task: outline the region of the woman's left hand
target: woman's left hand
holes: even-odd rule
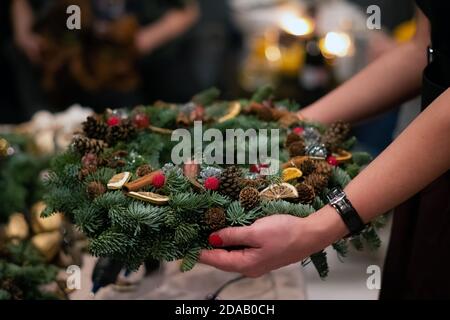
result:
[[[237,272],[249,277],[259,277],[271,271],[300,261],[314,253],[323,249],[335,241],[339,236],[333,234],[345,233],[345,229],[336,213],[327,212],[327,217],[320,211],[307,218],[299,218],[287,215],[276,215],[260,219],[250,226],[224,229],[209,236],[210,243],[215,247],[224,249],[202,250],[199,261],[225,271]],[[244,249],[227,251],[231,247],[245,247]]]

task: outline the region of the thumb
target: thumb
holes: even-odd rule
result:
[[[249,226],[243,227],[235,227],[227,228],[211,234],[209,238],[209,242],[212,246],[217,247],[245,246],[255,247],[256,240],[253,236],[253,228]]]

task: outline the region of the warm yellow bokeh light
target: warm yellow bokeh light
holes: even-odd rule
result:
[[[273,46],[268,46],[265,51],[265,55],[268,61],[275,62],[280,60],[281,58],[281,52],[279,48],[279,47],[272,45]]]
[[[281,17],[280,23],[280,27],[286,32],[292,35],[297,36],[305,36],[311,34],[314,30],[314,24],[311,19],[305,18],[306,17],[301,17],[292,12],[285,12]]]
[[[339,32],[330,32],[326,34],[325,38],[320,41],[320,48],[322,52],[325,56],[332,56],[343,57],[347,56],[351,54],[353,49],[353,44],[351,39],[349,35],[345,33]]]

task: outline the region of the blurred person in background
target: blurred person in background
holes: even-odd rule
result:
[[[156,97],[159,88],[149,85],[156,82],[168,84],[164,81],[169,71],[156,68],[154,66],[177,67],[177,53],[180,49],[181,38],[199,20],[199,10],[197,0],[180,0],[150,1],[128,0],[57,1],[13,0],[11,4],[11,17],[15,47],[9,46],[7,55],[13,69],[21,105],[26,109],[26,117],[30,117],[37,110],[52,107],[64,108],[73,103],[81,103],[99,110],[109,107],[124,107],[147,101],[146,97]],[[70,4],[79,4],[81,9],[82,25],[81,30],[67,30],[65,21],[69,16],[65,10]],[[49,101],[41,89],[41,82],[54,89],[53,100]],[[76,41],[82,42],[78,47],[72,43],[65,41],[73,34]],[[145,80],[138,85],[133,77],[135,72]],[[133,34],[132,43],[126,37]],[[177,75],[182,79],[184,75],[181,71]],[[137,25],[134,31],[133,19]],[[172,82],[171,88],[177,90]],[[114,53],[118,55],[114,61]],[[108,31],[105,26],[111,27]]]

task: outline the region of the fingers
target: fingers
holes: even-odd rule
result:
[[[233,272],[244,273],[247,268],[246,250],[232,251],[228,251],[221,249],[216,249],[214,250],[205,250],[201,251],[200,256],[200,262],[214,267],[221,270],[229,272]]]
[[[222,247],[243,246],[247,246],[257,248],[258,246],[258,239],[254,235],[253,228],[249,227],[235,227],[231,228],[227,228],[214,233],[210,236],[209,240],[211,245],[215,247]]]

